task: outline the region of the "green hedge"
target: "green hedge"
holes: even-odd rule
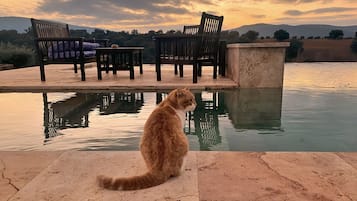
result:
[[[12,64],[16,67],[31,66],[35,65],[35,53],[32,49],[22,46],[17,46],[10,43],[0,43],[0,63],[5,64]]]

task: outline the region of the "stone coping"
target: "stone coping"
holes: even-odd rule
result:
[[[227,46],[228,50],[230,48],[275,48],[273,47],[280,48],[285,48],[290,46],[290,42],[269,42],[265,43],[242,43],[228,44]]]

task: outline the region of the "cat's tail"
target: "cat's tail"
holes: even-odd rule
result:
[[[165,182],[168,178],[166,175],[150,171],[145,174],[139,176],[135,176],[126,178],[114,178],[101,175],[97,176],[97,181],[100,187],[107,189],[114,190],[135,190],[147,188],[151,187],[156,186]]]

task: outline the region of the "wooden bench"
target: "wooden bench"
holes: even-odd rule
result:
[[[105,39],[100,40],[96,39],[87,40],[83,38],[79,37],[71,37],[68,24],[56,23],[56,22],[34,19],[32,18],[31,20],[34,37],[35,46],[38,57],[40,67],[41,81],[46,81],[45,74],[44,65],[49,64],[74,64],[74,72],[77,73],[77,64],[81,65],[80,66],[81,74],[81,80],[85,82],[85,63],[94,62],[96,61],[95,48],[100,47],[107,47],[109,40]]]

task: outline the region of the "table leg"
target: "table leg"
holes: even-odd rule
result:
[[[113,70],[113,74],[117,74],[117,70],[118,64],[117,60],[116,55],[114,52],[111,56],[112,58],[112,64]],[[120,55],[119,56],[120,58]]]
[[[143,74],[143,54],[141,49],[139,52],[139,58],[140,70],[140,74]]]
[[[134,54],[132,51],[130,54],[129,52],[129,61],[128,66],[130,69],[130,79],[134,79],[134,64],[133,60]]]

